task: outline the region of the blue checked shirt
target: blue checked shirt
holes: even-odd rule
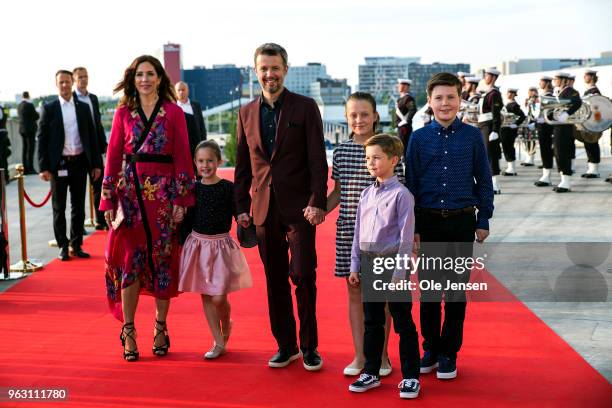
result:
[[[473,126],[465,124],[456,118],[448,128],[443,128],[435,119],[428,125],[416,131],[411,135],[405,160],[406,178],[406,185],[415,198],[415,207],[420,208],[445,209],[458,209],[473,206],[477,208],[477,223],[476,228],[489,230],[489,220],[493,212],[493,190],[491,172],[485,147],[480,130]]]

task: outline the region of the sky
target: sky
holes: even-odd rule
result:
[[[441,62],[466,62],[478,67],[516,58],[599,58],[601,51],[612,51],[612,7],[608,0],[512,0],[508,1],[392,0],[366,0],[252,1],[240,0],[200,2],[148,0],[56,1],[8,0],[3,3],[0,15],[0,34],[2,39],[0,51],[0,100],[12,101],[18,93],[28,89],[33,97],[55,93],[54,73],[59,69],[69,69],[81,65],[89,68],[90,92],[111,96],[113,86],[119,81],[124,70],[137,55],[156,53],[166,42],[181,43],[183,68],[230,63],[240,66],[251,65],[253,50],[263,42],[276,42],[286,47],[291,65],[303,65],[308,62],[320,62],[326,64],[328,74],[336,78],[347,78],[352,87],[358,83],[358,64],[364,64],[365,56],[419,56],[422,63]]]

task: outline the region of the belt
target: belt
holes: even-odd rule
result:
[[[62,155],[62,159],[68,162],[76,160],[82,157],[83,155],[83,153],[75,155]]]
[[[472,206],[459,209],[445,209],[423,208],[417,208],[417,213],[438,216],[444,218],[452,217],[457,216],[464,214],[474,214],[476,209]]]
[[[167,163],[173,163],[173,157],[170,155],[153,154],[143,153],[136,154],[126,154],[125,157],[126,162],[136,163],[138,162]]]

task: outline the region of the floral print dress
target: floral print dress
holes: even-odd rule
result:
[[[194,205],[194,176],[186,124],[182,108],[164,101],[148,134],[143,136],[145,125],[137,110],[131,110],[126,106],[118,107],[114,117],[107,154],[100,206],[101,211],[113,209],[116,213],[116,222],[122,222],[110,231],[105,254],[106,268],[106,290],[111,313],[122,321],[121,290],[139,281],[142,292],[164,300],[178,295],[178,275],[180,252],[177,226],[171,221],[173,205],[188,207]],[[151,155],[172,155],[172,163],[144,162],[136,163],[143,201],[151,234],[153,272],[149,266],[147,240],[143,224],[131,166],[124,163],[124,154],[145,153]],[[142,137],[146,138],[136,153],[135,151]]]

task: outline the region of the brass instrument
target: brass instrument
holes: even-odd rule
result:
[[[576,112],[569,116],[567,122],[562,122],[558,120],[560,114],[567,111],[571,105],[571,101],[567,99],[560,99],[556,97],[546,96],[541,96],[541,112],[546,122],[551,125],[568,124],[575,124],[578,130],[594,134],[599,133],[595,141],[600,137],[602,132],[609,128],[612,124],[612,101],[605,97],[600,95],[588,95],[582,99],[582,105]]]
[[[518,115],[515,114],[511,112],[508,112],[505,106],[504,106],[501,111],[502,121],[501,127],[514,127],[511,125],[516,125],[517,128],[522,127],[526,127],[528,123],[528,120],[524,120],[520,125],[517,125]]]
[[[462,100],[459,111],[462,115],[463,119],[469,123],[473,123],[474,124],[478,123],[479,106],[478,102]]]

